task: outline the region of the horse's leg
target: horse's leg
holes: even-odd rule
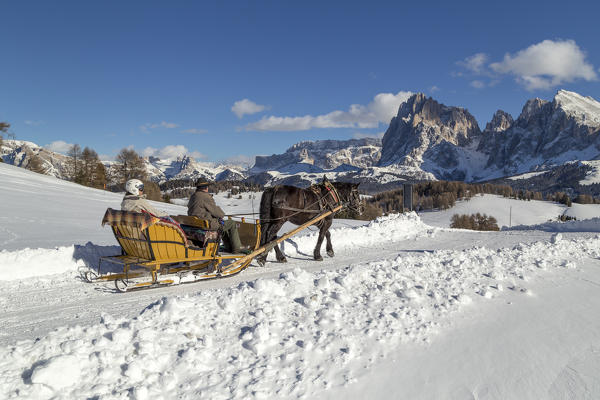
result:
[[[270,223],[265,230],[263,237],[262,244],[263,245],[273,241],[277,238],[277,233],[283,224],[283,222],[279,223]],[[266,251],[260,255],[256,257],[257,262],[262,266],[265,266],[267,256],[270,251]],[[277,245],[274,248],[276,252],[276,257],[278,261],[282,262],[286,262],[287,260]]]
[[[331,239],[331,235],[329,229],[325,232],[326,243],[326,247],[327,255],[330,257],[334,257],[335,254],[332,246]]]
[[[275,245],[274,249],[276,253],[276,257],[277,261],[282,262],[282,263],[287,262],[287,259],[281,250],[279,245]],[[281,228],[283,225],[285,221],[275,224],[276,226],[277,227],[273,229],[273,236],[271,240],[275,240],[277,237],[277,233]]]
[[[326,243],[326,247],[327,255],[330,257],[334,257],[334,253],[331,241],[331,235],[329,229],[331,227],[333,220],[333,218],[325,218],[324,220],[322,229],[323,229],[325,233]]]
[[[324,224],[320,229],[318,238],[316,246],[314,250],[314,259],[318,261],[322,261],[323,257],[320,255],[320,251],[325,234],[326,224]]]
[[[262,246],[269,242],[270,241],[269,236],[272,224],[270,223],[266,223],[261,227],[263,228],[262,232],[261,241],[260,245]],[[255,257],[256,260],[260,266],[264,266],[266,263],[266,259],[268,255],[269,251],[266,251]]]

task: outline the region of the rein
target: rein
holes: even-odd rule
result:
[[[319,185],[316,185],[304,190],[310,190],[317,195],[319,195],[315,189],[322,185],[326,189],[326,193],[318,198],[316,201],[306,206],[302,209],[284,206],[271,205],[273,206],[271,207],[295,212],[292,214],[278,218],[260,220],[266,222],[271,222],[286,219],[301,213],[319,214],[326,208],[332,209],[339,205],[349,208],[354,209],[354,207],[350,207],[351,201],[341,201],[341,198],[336,188],[331,183],[327,182]],[[327,202],[323,205],[321,200],[325,200],[330,194],[334,202],[333,205]],[[238,216],[257,215],[261,213],[255,213],[234,214],[230,214],[227,216]],[[319,210],[309,208],[319,203]]]

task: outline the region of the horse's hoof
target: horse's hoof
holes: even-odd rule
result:
[[[334,257],[335,254],[333,250],[327,250],[327,255],[330,257]]]
[[[287,258],[283,257],[285,258],[278,259],[278,262],[283,263],[287,263]]]
[[[319,255],[320,256],[316,256],[313,258],[317,261],[323,261],[323,257]]]
[[[260,259],[256,258],[256,260],[257,262],[260,267],[264,267],[266,263],[266,260],[264,259]]]

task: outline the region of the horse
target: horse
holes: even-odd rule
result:
[[[364,210],[363,204],[360,198],[358,190],[358,184],[339,182],[329,182],[325,177],[323,182],[305,189],[287,185],[281,185],[268,188],[264,191],[260,204],[261,238],[261,247],[277,238],[277,233],[285,222],[289,221],[297,225],[301,225],[311,220],[321,213],[341,205],[360,215]],[[324,236],[327,240],[326,245],[327,256],[333,257],[334,253],[329,230],[333,221],[333,213],[313,225],[319,227],[319,235],[313,254],[315,260],[323,261],[320,251]],[[277,244],[274,248],[276,252],[276,257],[279,262],[287,262],[286,258]],[[255,259],[261,266],[265,264],[269,248]]]

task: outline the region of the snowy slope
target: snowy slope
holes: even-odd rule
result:
[[[338,220],[331,234],[337,257],[318,263],[311,259],[316,232],[311,231],[284,242],[288,264],[268,263],[266,268],[253,267],[238,276],[222,280],[116,295],[109,286],[82,283],[74,270],[24,280],[0,281],[0,398],[151,398],[216,399],[281,398],[382,399],[483,398],[487,399],[598,398],[600,394],[599,366],[600,322],[595,313],[600,305],[600,237],[595,233],[576,231],[559,234],[543,231],[473,232],[432,227],[427,221],[444,221],[432,213],[421,218],[415,214],[388,216],[365,225]],[[96,191],[1,165],[2,227],[8,232],[22,233],[9,242],[14,250],[2,250],[3,257],[23,252],[29,243],[22,221],[31,229],[63,216],[63,228],[48,232],[56,245],[73,248],[69,261],[92,266],[98,254],[115,251],[114,241],[95,231],[106,206],[118,206],[120,196],[101,197]],[[251,198],[231,199],[217,195],[217,202],[231,210],[251,211]],[[557,212],[550,203],[518,202],[532,206],[533,221]],[[506,205],[486,196],[477,199],[490,215]],[[12,267],[37,270],[49,257],[35,264],[19,258]],[[42,236],[30,243],[47,248],[35,250],[49,255],[53,248]],[[181,212],[183,206],[167,206],[169,212]],[[25,209],[30,222],[20,217]],[[69,231],[79,229],[77,238]]]
[[[0,203],[2,207],[0,215],[0,249],[20,249],[26,247],[36,248],[41,247],[47,248],[71,244],[83,244],[89,241],[99,244],[113,244],[114,238],[109,229],[104,229],[100,226],[101,220],[107,208],[119,208],[123,195],[85,187],[74,183],[39,174],[0,162]],[[153,203],[156,207],[171,213],[187,213],[183,207],[161,203]]]

